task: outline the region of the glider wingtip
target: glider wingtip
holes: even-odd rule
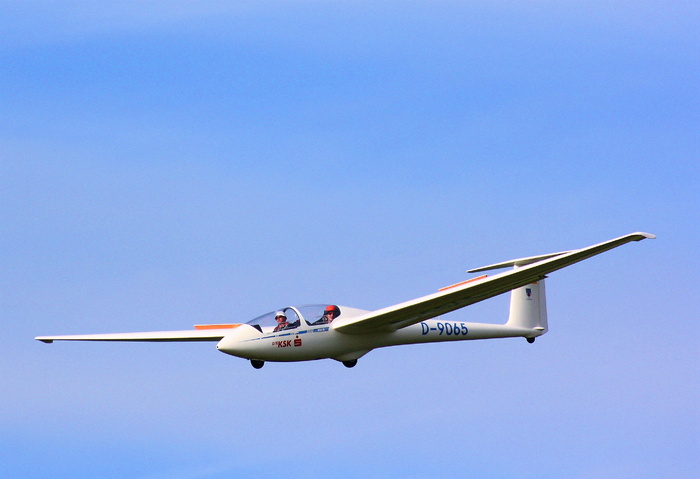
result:
[[[40,337],[35,337],[34,339],[42,342],[48,344],[53,343],[53,339],[49,339]]]
[[[650,233],[642,232],[637,232],[632,234],[635,236],[640,236],[639,240],[646,239],[656,239],[656,235]]]

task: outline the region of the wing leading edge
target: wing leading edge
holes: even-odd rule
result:
[[[359,334],[394,331],[403,327],[450,312],[501,294],[544,278],[545,275],[607,251],[632,241],[638,241],[648,238],[652,239],[656,236],[647,233],[637,232],[584,248],[565,252],[520,259],[476,269],[471,272],[482,271],[498,267],[515,266],[515,269],[426,296],[368,313],[364,315],[333,324],[333,329],[342,333]]]
[[[198,341],[202,342],[211,341],[219,341],[233,328],[229,326],[222,329],[201,329],[193,330],[171,331],[142,332],[107,334],[71,335],[53,336],[39,336],[34,339],[47,343],[51,343],[54,341],[122,341],[145,342],[186,342]]]

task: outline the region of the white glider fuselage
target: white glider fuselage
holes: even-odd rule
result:
[[[504,324],[493,324],[446,320],[441,317],[429,319],[393,330],[358,333],[342,332],[342,325],[367,316],[374,312],[341,306],[331,306],[341,312],[337,318],[326,324],[313,324],[318,312],[307,319],[303,313],[318,308],[319,312],[325,305],[310,305],[298,308],[289,307],[284,310],[298,320],[288,329],[275,332],[271,326],[264,328],[264,316],[245,324],[239,325],[226,334],[217,345],[218,350],[234,356],[261,361],[300,361],[330,358],[345,362],[356,360],[373,349],[390,346],[422,343],[517,337],[526,337],[530,342],[547,331],[547,322],[544,280],[511,290],[511,304],[508,322]]]
[[[544,333],[541,331],[498,324],[475,323],[459,321],[447,321],[440,319],[432,319],[391,332],[373,333],[358,335],[341,333],[333,329],[332,325],[316,326],[267,334],[263,334],[250,325],[241,325],[226,335],[216,346],[219,351],[242,358],[276,362],[313,360],[330,358],[342,361],[356,360],[373,349],[390,346],[424,343],[514,337],[534,338]]]

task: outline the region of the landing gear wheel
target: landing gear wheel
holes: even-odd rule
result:
[[[250,360],[250,362],[253,368],[257,369],[261,369],[264,366],[265,362],[261,360]]]
[[[352,359],[354,360],[343,361],[342,363],[345,367],[349,368],[353,368],[357,363],[357,359]]]
[[[534,338],[526,338],[527,342],[531,344],[534,343],[536,338],[532,337]]]

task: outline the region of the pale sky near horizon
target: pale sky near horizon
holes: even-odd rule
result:
[[[0,477],[203,479],[272,477],[329,478],[696,478],[700,467],[698,247],[700,184],[700,40],[697,30],[700,7],[673,2],[585,1],[373,2],[102,2],[0,1],[0,312],[5,331],[0,340]],[[586,246],[634,231],[649,231],[659,238],[627,245],[551,275],[547,287],[550,332],[532,345],[516,339],[398,347],[371,351],[351,370],[332,360],[251,367],[246,361],[218,353],[213,343],[38,343],[36,335],[188,329],[194,324],[244,321],[284,305],[327,302],[375,310],[471,277],[464,270],[508,259]],[[452,314],[455,320],[503,322],[508,315],[505,295]]]

